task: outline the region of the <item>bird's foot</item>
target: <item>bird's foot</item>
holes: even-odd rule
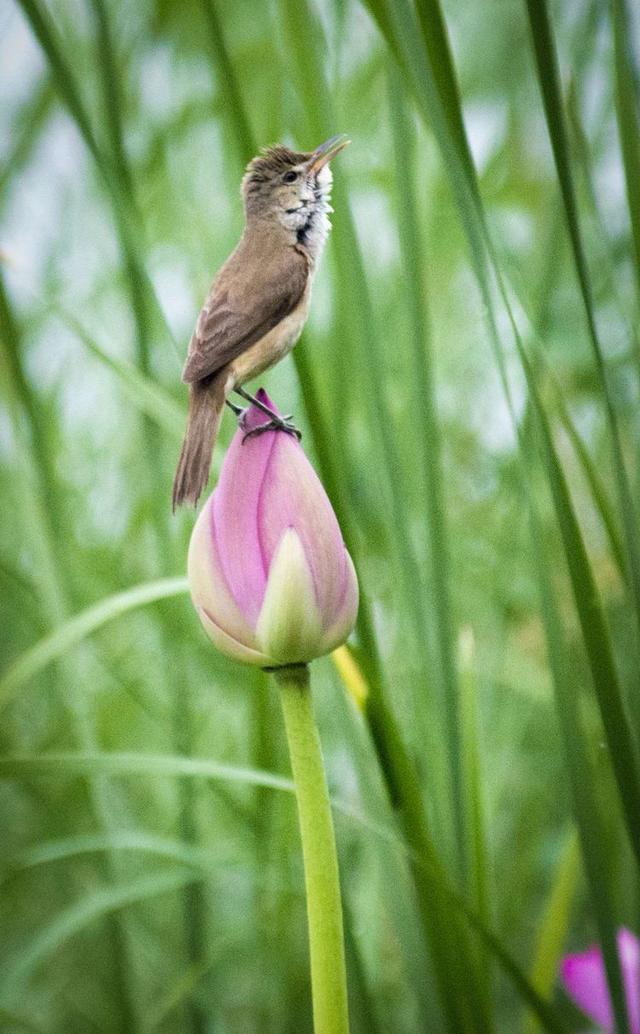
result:
[[[301,441],[302,435],[298,428],[291,422],[292,415],[281,416],[262,401],[247,392],[240,386],[235,386],[234,391],[261,411],[269,418],[265,423],[244,432],[243,443],[249,438],[271,430],[279,430],[293,435]],[[244,410],[239,418],[239,425],[244,430],[244,417],[248,410]]]
[[[291,415],[281,417],[274,415],[271,419],[263,424],[258,425],[245,433],[242,440],[243,444],[249,438],[258,436],[267,431],[278,430],[293,435],[300,441],[302,437],[300,430],[291,422]],[[242,426],[242,417],[239,424]]]
[[[245,408],[237,405],[232,402],[228,398],[224,400],[226,404],[231,410],[240,422],[242,419],[243,415],[246,411]]]

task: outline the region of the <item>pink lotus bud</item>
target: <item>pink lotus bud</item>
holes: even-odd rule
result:
[[[220,650],[239,661],[267,667],[310,661],[342,644],[354,626],[358,604],[358,589],[356,575],[328,497],[295,436],[275,429],[244,439],[246,432],[268,421],[268,417],[254,405],[246,413],[225,458],[217,487],[204,505],[194,528],[189,549],[188,572],[192,598],[207,634]],[[277,411],[262,388],[256,397],[271,409]]]
[[[613,1011],[608,989],[604,962],[600,945],[594,945],[584,952],[564,957],[561,966],[561,976],[567,992],[585,1014],[591,1019],[607,1034],[612,1034],[614,1027]],[[640,940],[627,928],[620,928],[617,935],[617,946],[622,975],[631,1034],[640,1034]]]

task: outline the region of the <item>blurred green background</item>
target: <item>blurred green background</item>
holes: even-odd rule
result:
[[[293,413],[338,515],[361,582],[362,607],[349,653],[313,664],[313,685],[335,809],[344,901],[353,1032],[573,1032],[586,1024],[557,987],[558,959],[597,940],[604,946],[619,1031],[626,1030],[613,938],[621,922],[640,932],[639,628],[640,560],[637,536],[640,234],[637,12],[623,0],[578,2],[391,0],[182,1],[8,0],[0,11],[0,307],[2,402],[0,415],[1,753],[0,1031],[306,1033],[312,1027],[302,871],[294,796],[268,774],[289,777],[279,702],[267,677],[227,662],[207,642],[185,594],[184,569],[193,513],[170,513],[171,484],[187,409],[180,368],[202,299],[242,230],[239,178],[257,148],[277,141],[307,150],[343,130],[353,143],[335,162],[334,223],[302,342],[264,381],[279,408]],[[211,484],[235,422],[226,414]]]

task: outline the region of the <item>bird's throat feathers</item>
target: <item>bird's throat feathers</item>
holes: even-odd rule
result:
[[[268,227],[285,232],[288,243],[302,245],[313,263],[318,259],[331,227],[329,219],[332,176],[328,163],[315,171],[310,171],[308,166],[313,154],[291,152],[281,146],[267,150],[249,164],[242,186],[248,230],[260,226],[263,230]]]
[[[314,177],[315,181],[312,185],[313,198],[297,215],[300,221],[295,227],[296,241],[304,246],[315,261],[319,257],[328,236],[331,226],[329,217],[332,210],[330,203],[332,176],[330,169],[326,166]]]
[[[280,204],[266,205],[261,215],[284,230],[291,244],[298,244],[304,247],[313,263],[318,261],[331,228],[329,216],[333,210],[330,204],[332,173],[327,165],[316,173],[308,177],[304,183],[298,185],[296,195],[286,207]]]

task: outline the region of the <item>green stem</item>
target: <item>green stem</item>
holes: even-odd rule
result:
[[[274,672],[279,688],[296,791],[304,862],[309,937],[314,1026],[315,1034],[347,1034],[349,1030],[342,914],[338,866],[334,831],[320,741],[314,715],[308,668],[301,665],[279,669]]]

